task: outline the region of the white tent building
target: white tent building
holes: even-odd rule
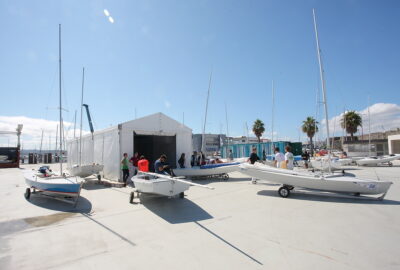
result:
[[[182,153],[186,153],[186,167],[190,164],[190,158],[192,151],[192,130],[189,128],[162,113],[158,113],[126,122],[110,128],[95,132],[93,138],[91,134],[82,137],[82,145],[81,164],[90,164],[95,163],[104,165],[102,176],[107,179],[118,180],[122,179],[120,164],[123,153],[127,153],[129,159],[137,151],[139,155],[143,155],[150,161],[150,170],[152,170],[154,162],[161,154],[166,154],[168,163],[173,167],[177,166],[177,161]],[[73,140],[67,141],[68,159],[68,168],[79,163],[79,138]]]

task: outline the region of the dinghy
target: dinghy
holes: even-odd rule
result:
[[[31,189],[33,190],[32,194],[42,195],[66,202],[76,204],[80,195],[81,187],[83,182],[83,178],[68,176],[63,173],[63,152],[62,148],[63,142],[62,102],[61,75],[61,25],[59,25],[59,114],[60,128],[59,137],[60,141],[59,150],[59,159],[60,171],[57,175],[51,171],[47,165],[42,167],[37,171],[30,171],[24,174],[25,181],[28,186],[25,193],[25,198],[29,200],[31,195]]]
[[[184,192],[190,188],[190,186],[196,186],[205,188],[214,189],[215,188],[205,185],[200,185],[187,180],[183,180],[179,178],[167,175],[148,172],[143,172],[139,171],[137,175],[133,176],[131,179],[135,186],[138,197],[140,193],[154,194],[163,196],[172,197],[179,195],[180,198],[184,198]],[[134,198],[134,192],[131,192],[130,199],[130,203],[132,203]]]
[[[370,195],[384,194],[378,199],[383,199],[392,183],[389,181],[380,181],[363,179],[352,177],[331,174],[327,175],[308,172],[301,172],[297,171],[274,168],[260,164],[250,165],[252,164],[241,164],[240,166],[241,172],[251,177],[273,183],[282,184],[278,191],[279,195],[282,197],[289,197],[290,191],[296,188],[300,188],[337,193],[342,193],[354,195],[359,195],[363,194]]]
[[[336,158],[331,158],[330,163],[327,157],[318,157],[318,158],[310,160],[311,167],[316,170],[323,171],[329,171],[329,164],[330,166],[331,171],[344,170],[344,168],[343,166],[348,162],[342,162],[340,159]]]
[[[239,164],[241,164],[237,162],[235,163],[227,163],[213,164],[205,165],[198,167],[175,169],[173,171],[176,176],[182,176],[195,178],[214,177],[221,177],[227,180],[229,177],[228,173],[230,173],[239,170]]]
[[[37,171],[33,170],[25,173],[24,175],[25,181],[28,187],[25,193],[25,198],[29,200],[31,195],[31,193],[43,195],[49,197],[66,202],[76,204],[80,195],[83,179],[79,177],[74,177],[63,175],[61,175],[49,172],[49,168],[47,167],[42,167]]]
[[[375,166],[379,164],[383,164],[387,163],[389,166],[393,166],[392,161],[399,159],[400,159],[400,154],[394,154],[392,155],[376,157],[367,157],[362,159],[356,160],[357,165],[366,166]]]
[[[84,178],[85,178],[92,175],[97,175],[98,180],[101,180],[101,177],[99,173],[100,172],[102,171],[104,166],[99,164],[93,164],[91,165],[75,165],[70,168],[68,168],[70,175],[74,176],[78,176]]]

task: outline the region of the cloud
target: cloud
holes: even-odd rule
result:
[[[108,10],[107,9],[103,9],[105,10],[103,11],[106,17],[107,15],[107,17],[110,16],[110,14]]]
[[[164,103],[165,106],[168,110],[171,106],[171,103],[167,100],[165,100]]]
[[[370,120],[371,132],[381,132],[390,130],[400,128],[400,106],[396,104],[384,103],[376,103],[369,107],[369,111],[370,119],[368,113],[368,107],[360,111],[355,111],[362,117],[363,127],[363,133],[368,135],[369,131],[369,118]],[[334,117],[329,120],[330,133],[338,135],[342,135],[342,128],[340,125],[341,120],[343,117],[343,112],[341,114]],[[321,121],[325,126],[325,121]],[[325,128],[323,128],[323,133],[325,133]],[[359,127],[359,133],[361,130]]]
[[[56,130],[59,123],[58,121],[48,120],[37,118],[32,118],[24,116],[0,116],[0,131],[15,131],[18,124],[23,124],[21,139],[21,143],[25,149],[39,148],[41,140],[42,132],[43,130],[43,149],[49,149],[49,141],[51,141],[51,148],[54,149],[55,147],[55,137],[57,132]],[[0,135],[0,145],[6,146],[9,142],[10,146],[16,146],[17,142],[17,135]],[[65,137],[68,139],[72,138],[74,133],[73,126],[74,124],[70,122],[64,122]],[[82,133],[83,135],[91,133],[90,132],[83,130]],[[78,137],[79,134],[79,128],[75,132]]]
[[[110,16],[108,18],[110,23],[114,23],[114,19]]]

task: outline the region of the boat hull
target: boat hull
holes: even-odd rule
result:
[[[186,168],[182,169],[175,169],[173,170],[174,174],[178,176],[193,177],[200,177],[217,175],[221,175],[233,172],[239,170],[239,164],[224,166],[223,166],[211,168],[205,168],[203,169],[199,167]]]
[[[373,158],[370,157],[361,159],[356,161],[357,165],[365,166],[372,165],[376,165],[386,163],[388,163],[395,160],[400,159],[400,155],[396,154],[398,155],[390,156],[385,156],[381,157]]]
[[[79,166],[79,165],[68,168],[69,173],[73,176],[86,177],[96,174],[98,174],[102,171],[104,166],[102,165],[96,164],[92,164],[94,165],[83,165]]]
[[[35,189],[49,195],[69,196],[72,197],[79,196],[81,188],[81,182],[79,178],[75,177],[52,176],[48,177],[42,177],[39,173],[33,172],[29,172],[24,175],[25,181],[28,187]]]
[[[334,175],[324,176],[306,172],[299,172],[273,168],[262,167],[259,165],[241,164],[241,172],[254,178],[267,181],[273,183],[277,183],[290,186],[323,191],[343,193],[364,194],[374,195],[379,194],[386,193],[393,182],[385,181],[366,180],[353,177],[341,176]]]
[[[159,177],[145,174],[139,174],[131,178],[133,182],[138,193],[145,193],[154,194],[171,197],[180,194],[184,192],[190,188],[190,184],[176,181],[167,178],[163,178],[161,174]]]

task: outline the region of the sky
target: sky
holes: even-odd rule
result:
[[[85,68],[84,103],[89,104],[95,129],[102,129],[157,112],[161,112],[185,124],[196,133],[202,132],[208,86],[211,72],[212,76],[206,129],[206,133],[228,133],[232,136],[246,135],[256,119],[261,119],[266,126],[265,138],[271,137],[272,121],[272,80],[275,90],[274,137],[282,140],[303,141],[307,138],[300,130],[301,123],[309,116],[317,117],[318,122],[324,123],[324,118],[312,11],[315,7],[326,83],[328,111],[331,129],[337,135],[342,135],[338,119],[343,111],[354,110],[363,114],[364,134],[370,105],[371,131],[381,131],[400,127],[400,49],[400,2],[395,0],[376,1],[362,0],[338,0],[334,1],[312,0],[242,0],[179,0],[138,0],[88,1],[74,0],[43,1],[0,0],[0,23],[2,38],[0,45],[0,85],[1,89],[0,130],[15,130],[17,123],[23,123],[23,147],[39,147],[41,134],[44,129],[44,145],[53,147],[58,117],[58,25],[62,24],[62,77],[64,120],[68,135],[72,136],[75,109],[79,114],[83,67]],[[0,146],[15,142],[14,137],[0,136]],[[84,116],[83,129],[88,130],[87,120]],[[322,130],[318,136],[325,136]]]

